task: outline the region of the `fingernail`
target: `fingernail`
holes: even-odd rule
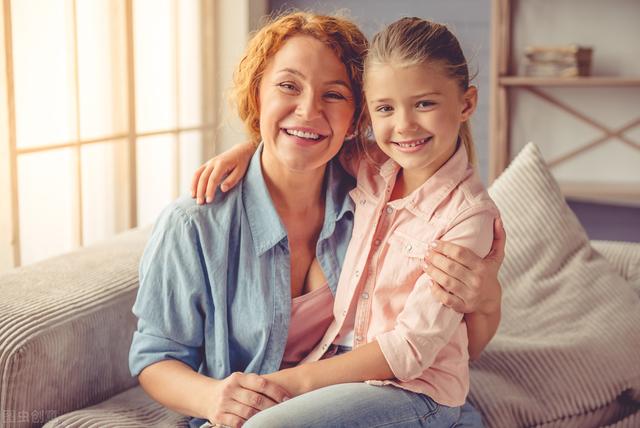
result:
[[[211,197],[207,197],[206,200],[207,203],[211,203],[212,202],[212,198]]]
[[[222,184],[220,187],[220,188],[222,192],[226,192],[227,190],[227,186],[226,184]]]
[[[282,402],[289,400],[289,397],[284,397],[282,400]]]
[[[201,198],[197,198],[197,204],[199,204],[199,205],[203,203],[203,199]]]

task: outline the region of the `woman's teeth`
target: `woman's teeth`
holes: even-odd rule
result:
[[[295,136],[308,139],[317,140],[321,137],[320,135],[315,133],[307,132],[296,130],[285,130],[285,132],[289,135]]]

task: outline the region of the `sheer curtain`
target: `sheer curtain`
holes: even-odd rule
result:
[[[2,47],[0,97],[1,150],[0,177],[0,203],[5,205],[0,211],[0,233],[13,232],[14,264],[24,265],[104,239],[129,228],[152,223],[162,207],[176,197],[188,192],[190,173],[211,153],[214,127],[211,64],[214,53],[211,27],[214,4],[212,0],[3,0]],[[13,213],[13,220],[6,220],[8,209]]]

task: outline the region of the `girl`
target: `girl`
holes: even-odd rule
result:
[[[434,295],[438,290],[420,265],[435,240],[450,241],[470,249],[483,258],[491,247],[494,220],[498,212],[474,170],[475,154],[468,122],[477,105],[477,89],[470,85],[467,64],[458,41],[444,25],[417,18],[402,18],[375,36],[365,61],[364,86],[370,121],[378,149],[342,150],[342,162],[357,178],[357,186],[350,194],[356,206],[353,236],[347,251],[334,303],[334,318],[325,335],[301,365],[274,373],[272,378],[290,391],[302,382],[304,395],[261,412],[249,420],[245,426],[314,426],[318,421],[309,419],[310,409],[337,405],[335,391],[325,387],[344,382],[344,378],[358,379],[358,373],[377,374],[365,383],[354,383],[342,387],[341,404],[356,415],[379,400],[394,399],[382,392],[371,390],[371,385],[399,388],[423,399],[433,410],[420,422],[432,426],[450,426],[457,421],[469,387],[467,328],[462,314],[442,304]],[[495,324],[481,314],[475,314],[475,334],[493,335]],[[303,131],[297,137],[309,144],[319,136]],[[200,177],[202,168],[195,173],[194,182],[208,182],[210,177]],[[298,89],[293,82],[284,88],[294,97]],[[232,161],[242,163],[253,149],[245,145],[243,158]],[[345,353],[329,360],[324,357]]]

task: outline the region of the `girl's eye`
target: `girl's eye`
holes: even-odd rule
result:
[[[434,103],[435,102],[423,100],[425,101],[419,101],[416,105],[417,108],[422,109],[427,109],[434,106],[436,104]]]
[[[377,112],[386,113],[393,111],[393,109],[391,106],[387,105],[381,105],[375,109]]]

